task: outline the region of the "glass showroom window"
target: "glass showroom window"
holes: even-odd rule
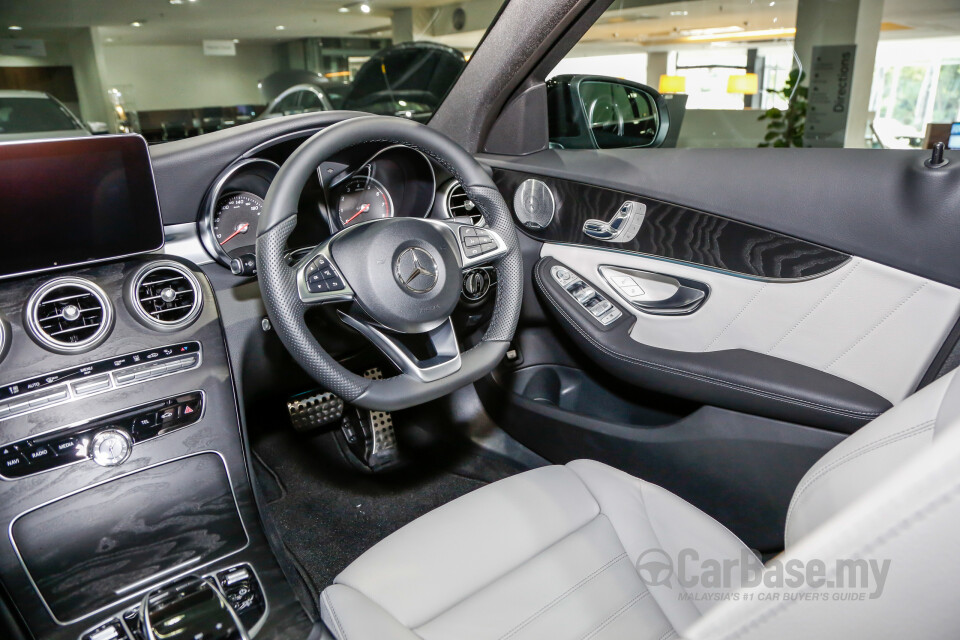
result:
[[[930,0],[851,0],[840,3],[827,0],[704,0],[650,4],[616,0],[551,74],[553,95],[558,95],[558,83],[573,82],[578,74],[600,75],[644,84],[664,95],[673,131],[659,142],[659,146],[696,147],[795,147],[920,148],[947,141],[952,127],[960,134],[960,93],[960,5]],[[571,145],[571,136],[554,140],[554,146]]]
[[[159,0],[155,3],[132,3],[122,0],[87,2],[52,0],[44,3],[6,2],[0,10],[0,25],[4,35],[0,63],[0,137],[40,135],[55,129],[82,135],[111,131],[141,133],[151,144],[194,136],[253,121],[324,110],[346,109],[427,121],[439,106],[498,13],[503,0],[474,0],[468,3],[421,1],[352,0],[316,2],[287,0]],[[42,101],[47,113],[65,109],[67,122],[77,121],[75,128],[53,123],[25,108],[25,100]]]

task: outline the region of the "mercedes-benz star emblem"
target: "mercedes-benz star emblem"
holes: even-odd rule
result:
[[[410,247],[402,252],[397,259],[395,266],[395,272],[398,282],[411,292],[418,293],[426,293],[434,288],[438,279],[436,262],[429,252],[419,247]]]

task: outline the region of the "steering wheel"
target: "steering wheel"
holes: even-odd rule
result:
[[[522,293],[521,256],[509,209],[488,175],[470,154],[444,135],[416,122],[387,116],[365,116],[342,121],[312,136],[289,157],[271,183],[259,223],[256,247],[259,282],[268,315],[283,344],[299,364],[323,387],[361,408],[395,411],[436,399],[489,373],[503,358],[518,322]],[[390,218],[351,225],[322,243],[293,265],[288,265],[286,243],[297,222],[297,205],[304,186],[320,164],[346,148],[368,142],[405,145],[425,153],[452,174],[487,221],[488,229],[449,220]],[[348,311],[339,310],[339,318],[379,348],[399,368],[400,374],[383,380],[370,380],[345,369],[322,348],[306,325],[305,314],[316,305],[350,302]],[[487,263],[497,269],[498,282],[491,324],[478,344],[461,354],[450,317],[460,298],[463,271]],[[419,358],[397,338],[398,334],[422,334],[429,346],[426,358]]]

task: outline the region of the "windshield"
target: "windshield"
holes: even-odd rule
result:
[[[55,101],[45,97],[0,97],[0,134],[38,133],[79,129],[76,123]]]
[[[445,3],[441,0],[406,1],[250,0],[156,0],[148,3],[119,0],[80,2],[73,0],[46,0],[42,2],[0,3],[0,90],[43,91],[55,97],[95,132],[136,132],[155,143],[191,137],[253,121],[309,112],[342,109],[427,121],[439,107],[500,10],[502,0],[477,0],[466,3]]]

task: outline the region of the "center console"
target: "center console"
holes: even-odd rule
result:
[[[38,275],[0,282],[0,315],[4,320],[5,357],[0,362],[0,521],[9,533],[0,543],[0,576],[8,598],[34,637],[55,640],[147,640],[143,602],[160,594],[183,607],[190,598],[228,604],[247,637],[305,638],[311,625],[290,590],[261,530],[245,460],[243,438],[222,327],[213,292],[203,274],[190,263],[147,256],[116,263],[75,268],[65,283],[51,289],[45,286],[65,276]],[[80,307],[82,316],[111,317],[106,337],[87,348],[81,340],[63,342],[73,350],[52,349],[33,335],[51,315],[68,315],[70,304]],[[139,313],[150,308],[156,278],[177,292],[172,304],[161,308],[160,321],[152,324]],[[39,313],[31,317],[29,302],[38,290],[46,290]],[[183,589],[200,581],[205,590],[184,600]],[[80,297],[86,290],[102,292],[101,297]],[[186,305],[187,314],[162,311]],[[63,324],[48,334],[74,328]],[[91,312],[93,302],[107,307]],[[161,615],[159,600],[150,605]]]
[[[177,636],[197,640],[308,637],[312,625],[291,590],[265,538],[254,500],[235,388],[216,298],[208,280],[194,264],[158,254],[164,235],[147,147],[139,136],[102,137],[0,145],[0,191],[11,196],[3,215],[4,233],[0,255],[0,523],[8,533],[0,541],[0,631],[46,640],[152,640]]]

